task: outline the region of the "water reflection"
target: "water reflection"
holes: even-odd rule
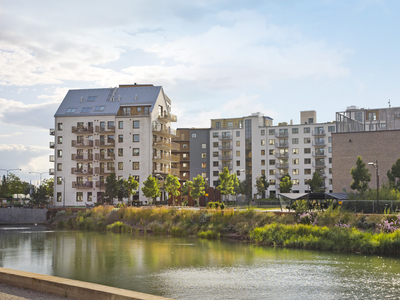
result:
[[[47,231],[43,228],[35,228],[0,229],[0,265],[4,267],[92,282],[180,299],[339,299],[396,298],[400,293],[400,264],[397,258],[278,248],[269,248],[238,242],[201,240],[189,238],[147,237],[108,233],[68,231]]]

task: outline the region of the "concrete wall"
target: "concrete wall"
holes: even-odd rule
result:
[[[44,223],[46,220],[47,209],[35,209],[13,208],[0,208],[0,224],[27,224],[40,223]]]
[[[70,298],[86,300],[86,299],[107,300],[131,300],[135,299],[140,300],[167,300],[168,298],[141,293],[102,285],[90,283],[74,280],[57,277],[26,272],[3,268],[0,268],[0,282],[21,288],[29,289],[41,292],[48,293]]]
[[[398,144],[400,140],[400,130],[393,130],[389,131],[360,132],[340,133],[332,134],[332,140],[333,150],[332,154],[333,188],[333,192],[342,192],[343,188],[348,192],[352,192],[350,185],[352,181],[352,177],[350,173],[351,168],[356,165],[357,156],[361,156],[364,163],[373,162],[378,161],[380,186],[388,183],[387,172],[400,156],[400,150]],[[376,188],[376,170],[371,166],[367,166],[371,175],[371,180],[369,184],[369,188]]]

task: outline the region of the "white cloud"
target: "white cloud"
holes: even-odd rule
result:
[[[10,134],[0,135],[0,138],[14,137],[20,135],[22,135],[22,132],[17,132]]]

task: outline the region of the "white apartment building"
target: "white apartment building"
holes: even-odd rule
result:
[[[293,182],[292,192],[302,193],[309,191],[308,182],[312,177],[315,171],[319,173],[324,181],[324,187],[326,192],[332,191],[332,152],[331,133],[335,131],[335,123],[316,123],[316,111],[303,111],[301,115],[301,124],[294,125],[285,123],[273,127],[271,118],[264,116],[260,113],[255,113],[248,117],[211,120],[211,125],[209,141],[210,153],[209,167],[210,171],[210,186],[216,187],[219,173],[226,167],[232,172],[236,172],[239,180],[249,180],[251,188],[251,195],[256,198],[257,191],[255,186],[256,178],[262,175],[266,175],[270,185],[265,195],[272,196],[279,193],[279,182],[284,175],[289,174]]]
[[[169,174],[178,175],[178,170],[171,167],[171,162],[179,160],[170,153],[177,145],[171,142],[171,138],[176,135],[175,130],[171,128],[170,124],[177,121],[176,116],[171,113],[171,101],[160,86],[133,84],[135,85],[123,85],[113,88],[70,90],[65,97],[55,115],[55,129],[50,129],[50,134],[55,136],[55,142],[50,143],[50,147],[54,149],[55,155],[50,156],[50,161],[54,161],[54,205],[59,206],[83,206],[87,203],[101,202],[105,187],[105,178],[114,171],[118,179],[127,179],[131,174],[139,183],[139,190],[134,198],[147,202],[140,189],[147,178],[150,174],[162,178]],[[164,192],[162,198],[166,196]]]

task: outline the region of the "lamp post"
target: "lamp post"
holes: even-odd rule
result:
[[[29,172],[29,174],[34,174],[32,173],[40,174],[40,179],[39,186],[41,186],[42,176],[42,174],[45,174],[50,173],[48,171],[46,172]]]
[[[17,170],[21,171],[21,169],[0,169],[1,170],[8,172],[7,173],[7,177],[5,178],[9,179],[8,178],[9,171]]]
[[[63,181],[63,208],[65,208],[65,185],[66,187],[65,177],[63,177],[64,178],[61,178],[62,183]]]
[[[377,187],[377,203],[378,213],[379,211],[379,175],[378,162],[376,159],[376,162],[369,162],[368,165],[372,165],[375,169],[376,171]]]

